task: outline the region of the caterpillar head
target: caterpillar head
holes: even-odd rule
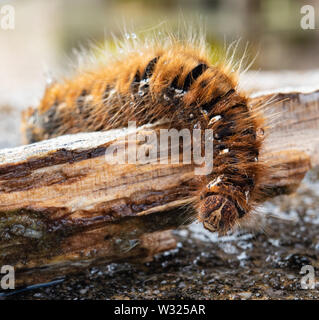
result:
[[[203,224],[205,228],[212,232],[217,232],[220,234],[224,234],[228,231],[232,229],[242,214],[234,203],[234,202],[225,197],[221,195],[212,195],[205,198],[201,203],[199,210],[198,218]]]

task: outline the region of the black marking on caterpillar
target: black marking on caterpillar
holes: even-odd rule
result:
[[[184,92],[189,90],[190,87],[196,80],[208,67],[207,65],[202,63],[202,64],[197,65],[186,77],[184,82],[183,89],[182,89]]]
[[[156,57],[150,61],[146,67],[143,76],[142,74],[142,79],[141,79],[138,91],[138,95],[142,97],[143,96],[146,94],[149,89],[149,85],[150,79],[152,76],[155,66],[159,59],[159,57]]]
[[[145,80],[151,78],[152,75],[154,70],[155,66],[159,59],[159,57],[156,57],[150,61],[146,67],[144,73],[142,77],[142,80]]]

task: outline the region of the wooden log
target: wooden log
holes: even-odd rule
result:
[[[125,138],[130,139],[135,132],[125,129],[106,132],[88,133],[66,136],[21,147],[0,150],[0,265],[9,264],[15,266],[17,285],[22,285],[47,281],[61,275],[102,263],[120,261],[148,261],[154,254],[174,247],[175,241],[167,230],[173,229],[192,219],[194,213],[191,206],[194,199],[192,192],[195,179],[194,165],[149,163],[126,164],[116,165],[108,163],[105,159],[106,150],[112,145],[122,146]],[[278,94],[266,110],[266,114],[271,118],[277,113],[276,122],[266,129],[266,142],[260,160],[270,163],[273,169],[273,175],[262,183],[269,196],[292,192],[299,184],[310,167],[318,164],[318,144],[319,130],[317,113],[319,97],[318,92],[303,93]],[[257,107],[260,103],[269,100],[270,95],[252,97],[251,104]],[[149,126],[136,131],[146,134],[149,129],[159,130],[159,126]]]
[[[306,173],[312,167],[319,166],[319,90],[310,91],[304,88],[304,92],[293,91],[282,94],[281,90],[275,91],[274,90],[264,94],[253,94],[250,100],[252,107],[258,107],[264,103],[268,104],[264,109],[265,118],[268,119],[265,133],[266,137],[262,152],[262,160],[267,161],[275,169],[270,187],[273,191],[274,195],[282,193],[290,193],[296,189]]]
[[[115,166],[107,163],[104,158],[105,150],[114,139],[114,132],[111,139],[109,132],[103,132],[61,137],[35,144],[12,149],[4,149],[0,153],[0,265],[15,265],[18,285],[45,281],[59,275],[100,263],[120,261],[147,261],[156,253],[173,248],[176,242],[169,232],[157,232],[178,227],[188,216],[178,211],[173,213],[168,210],[177,205],[169,203],[169,199],[173,200],[173,191],[178,189],[178,179],[172,183],[173,168],[167,169],[162,165],[154,169],[153,165],[145,166],[137,166],[131,165]],[[152,214],[149,209],[161,205],[160,211],[168,211],[161,214]],[[182,171],[177,173],[181,182],[184,176]],[[138,218],[138,213],[148,213]]]

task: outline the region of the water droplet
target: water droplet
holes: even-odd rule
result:
[[[194,125],[194,129],[201,129],[201,125],[200,122],[198,122]]]

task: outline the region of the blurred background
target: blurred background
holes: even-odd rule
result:
[[[252,66],[252,70],[311,70],[319,68],[319,29],[311,30],[303,30],[300,26],[301,15],[300,10],[303,5],[312,5],[315,9],[317,26],[319,23],[319,0],[155,0],[0,0],[0,7],[8,3],[15,8],[15,30],[4,30],[0,28],[0,128],[6,129],[6,136],[0,137],[0,147],[17,145],[20,139],[16,133],[19,129],[19,116],[20,110],[30,105],[36,105],[41,97],[49,74],[62,74],[70,61],[72,50],[91,41],[97,42],[112,41],[112,35],[121,36],[124,27],[139,32],[145,32],[166,23],[177,29],[181,17],[187,24],[204,25],[209,42],[212,46],[219,47],[234,40],[241,38],[243,44],[249,42],[249,56],[257,58]],[[13,111],[9,106],[14,106]]]
[[[166,24],[177,30],[181,17],[186,25],[202,25],[206,28],[208,44],[218,49],[240,38],[242,47],[249,43],[248,58],[254,61],[245,80],[257,84],[255,74],[263,74],[259,79],[260,88],[274,87],[277,80],[281,88],[284,80],[294,81],[296,87],[314,84],[319,88],[319,0],[10,0],[0,0],[0,23],[3,18],[2,6],[11,4],[15,11],[15,29],[5,30],[0,26],[0,148],[11,147],[21,144],[20,125],[21,111],[29,106],[37,106],[50,76],[66,74],[72,62],[74,48],[86,47],[89,41],[99,44],[112,41],[112,34],[121,37],[124,27],[137,33],[145,33]],[[26,298],[36,299],[47,298],[77,299],[85,297],[90,299],[147,298],[197,299],[222,298],[233,299],[237,297],[259,299],[279,298],[296,299],[304,297],[318,300],[318,290],[299,290],[300,269],[303,264],[313,264],[317,270],[319,258],[318,211],[319,195],[318,172],[314,172],[305,182],[297,195],[283,196],[265,205],[263,212],[271,218],[268,229],[255,235],[249,234],[217,240],[216,235],[206,232],[200,224],[193,225],[187,230],[178,231],[178,248],[159,256],[151,264],[138,266],[124,265],[110,265],[89,270],[84,276],[75,275],[60,285],[26,293]],[[303,30],[300,25],[302,15],[300,10],[303,5],[312,5],[315,10],[315,30]],[[298,71],[298,77],[290,71]]]

